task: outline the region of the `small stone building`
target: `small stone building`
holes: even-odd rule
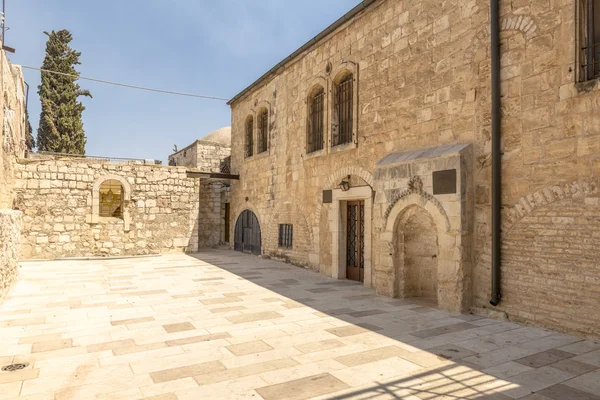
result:
[[[600,180],[600,68],[593,67],[600,56],[580,48],[600,48],[591,20],[581,17],[588,1],[524,1],[500,2],[501,102],[502,302],[496,307],[491,306],[491,66],[489,1],[475,0],[428,1],[366,0],[229,101],[232,111],[232,173],[240,176],[231,186],[232,248],[286,260],[335,278],[356,280],[386,296],[431,298],[443,309],[457,311],[500,312],[514,320],[593,337],[600,337]]]
[[[231,160],[231,127],[223,127],[207,135],[184,148],[169,156],[169,165],[183,166],[198,173],[197,176],[203,175],[200,182],[198,232],[199,247],[213,247],[229,243],[229,226],[230,220],[229,197],[230,183],[226,176],[230,174]]]

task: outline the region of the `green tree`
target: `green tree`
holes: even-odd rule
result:
[[[35,147],[35,140],[32,133],[32,128],[29,119],[28,111],[29,110],[25,109],[25,137],[27,149],[30,151]]]
[[[43,70],[52,71],[57,73],[41,71],[41,83],[38,87],[42,108],[37,138],[37,146],[39,150],[73,154],[85,154],[86,139],[82,119],[82,113],[85,109],[82,103],[77,100],[79,96],[91,96],[88,90],[82,90],[76,82],[80,74],[75,69],[75,65],[80,65],[79,58],[81,53],[72,49],[69,44],[72,40],[72,34],[67,30],[60,31],[44,32],[48,37],[46,48],[46,55],[42,66]]]

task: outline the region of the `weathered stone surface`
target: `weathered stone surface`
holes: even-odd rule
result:
[[[198,216],[198,179],[187,178],[183,168],[154,165],[96,163],[98,161],[76,160],[48,160],[39,159],[25,161],[17,166],[17,182],[22,182],[17,190],[17,206],[25,212],[23,230],[22,259],[106,255],[130,255],[163,253],[175,251],[196,251],[198,244],[197,220]],[[123,180],[130,189],[129,198],[125,198],[123,204],[123,218],[101,218],[93,208],[93,186],[106,178]],[[52,176],[44,175],[44,171],[61,169],[68,172],[61,179],[55,178],[61,185],[56,184]],[[31,180],[30,172],[40,177],[35,182],[50,182],[50,188],[36,184],[34,188],[28,184]]]
[[[322,203],[322,190],[339,190],[339,183],[351,174],[351,187],[373,184],[373,177],[385,183],[374,194],[371,235],[375,235],[388,221],[379,206],[406,190],[409,178],[424,171],[386,171],[387,176],[376,176],[375,164],[389,153],[460,143],[473,143],[471,174],[466,179],[475,189],[463,193],[464,205],[473,204],[473,213],[466,213],[462,222],[471,222],[473,235],[459,234],[454,242],[463,265],[455,261],[455,252],[442,252],[449,257],[447,268],[465,276],[464,294],[478,307],[490,307],[491,186],[489,4],[483,1],[407,2],[384,0],[375,3],[265,79],[232,103],[232,172],[240,175],[240,181],[232,183],[232,212],[231,235],[240,212],[248,208],[257,215],[263,236],[263,253],[313,268],[331,277],[343,256],[333,254],[332,238],[345,229],[343,216],[332,214],[334,206]],[[597,337],[600,314],[587,300],[597,297],[598,270],[591,264],[599,262],[600,245],[596,224],[597,206],[593,200],[577,200],[584,191],[579,182],[589,185],[587,198],[597,198],[600,148],[600,84],[576,85],[573,70],[577,69],[574,2],[521,0],[501,6],[502,146],[502,173],[503,237],[513,243],[530,243],[512,254],[502,285],[506,296],[496,310],[526,322]],[[341,71],[353,70],[358,99],[354,111],[356,122],[352,145],[331,147],[335,121],[333,106],[334,81]],[[373,262],[373,284],[382,295],[397,294],[393,262],[385,257],[394,251],[393,236],[383,235],[383,243],[374,243],[370,251]],[[324,150],[309,154],[306,149],[308,97],[317,83],[325,88]],[[269,154],[244,157],[245,121],[267,102],[270,108]],[[281,222],[294,224],[294,245],[303,251],[279,250],[271,234]],[[561,220],[544,220],[551,215],[577,218],[567,229]],[[448,209],[450,225],[454,227],[458,217]],[[530,214],[543,205],[543,216]],[[573,199],[572,204],[560,202],[562,198]]]
[[[18,262],[20,250],[22,219],[22,212],[10,210],[0,210],[0,302],[17,276]]]

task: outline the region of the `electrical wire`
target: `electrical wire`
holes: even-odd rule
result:
[[[107,84],[124,87],[135,89],[155,92],[181,96],[192,97],[215,100],[225,101],[229,101],[229,99],[220,97],[200,95],[195,94],[178,92],[144,87],[133,85],[114,82],[81,76],[73,74],[69,74],[55,71],[27,66],[22,65],[21,67],[25,69],[35,70],[43,72],[66,76]]]

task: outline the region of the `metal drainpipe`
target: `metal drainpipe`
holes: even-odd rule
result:
[[[492,297],[490,301],[490,305],[497,306],[501,300],[501,117],[500,108],[501,104],[500,91],[500,51],[499,0],[490,0],[491,54],[491,84],[492,108],[491,112],[492,120],[492,219],[492,241],[491,245],[492,249]]]

